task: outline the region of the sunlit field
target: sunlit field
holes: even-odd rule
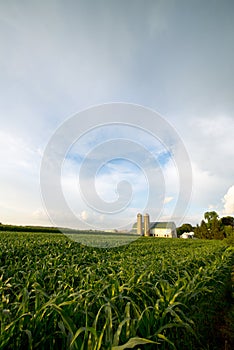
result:
[[[117,247],[123,245],[128,244],[134,241],[139,238],[139,235],[128,234],[106,233],[103,234],[99,233],[81,233],[77,234],[66,234],[67,237],[76,242],[79,243],[93,247],[104,248],[108,248]]]
[[[113,248],[98,248],[75,242],[63,234],[1,232],[0,237],[0,349],[111,349],[116,350],[129,349],[221,349],[216,340],[216,315],[222,310],[230,292],[230,274],[233,261],[233,250],[221,241],[210,241],[154,238],[142,237],[130,243]],[[93,243],[97,237],[89,236]],[[106,242],[107,235],[101,239]]]

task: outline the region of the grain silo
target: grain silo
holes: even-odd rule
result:
[[[142,214],[138,213],[137,216],[137,234],[142,235]]]
[[[150,236],[150,221],[149,214],[145,214],[144,217],[144,235],[146,236]]]

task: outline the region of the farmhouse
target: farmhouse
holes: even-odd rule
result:
[[[138,213],[140,214],[137,214],[137,221],[133,226],[131,231],[132,233],[136,233],[140,235],[149,236],[159,237],[170,238],[177,238],[176,227],[175,223],[173,222],[150,222],[150,219],[148,214],[144,214],[144,224],[142,221],[142,214]]]

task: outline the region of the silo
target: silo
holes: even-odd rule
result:
[[[149,221],[150,223],[149,218],[149,214],[145,214],[144,217],[144,235],[146,236],[150,236],[150,226]]]
[[[137,216],[137,234],[142,235],[142,214],[138,213]]]

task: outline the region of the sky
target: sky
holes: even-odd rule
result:
[[[137,212],[149,212],[152,221],[174,220],[178,224],[185,222],[199,224],[205,211],[214,210],[221,216],[234,215],[234,6],[233,1],[168,0],[164,1],[139,0],[29,1],[0,1],[0,163],[0,223],[43,225],[67,225],[80,228],[129,228],[134,223]],[[71,134],[77,135],[66,150],[59,174],[62,192],[70,211],[66,213],[54,203],[46,204],[42,191],[41,166],[51,140],[58,130],[62,132],[71,118],[87,110],[91,111],[88,115],[95,127],[91,130],[80,124]],[[174,133],[168,133],[166,144],[155,133],[138,128],[138,116],[130,125],[127,118],[125,123],[114,125],[110,114],[110,125],[102,125],[95,113],[95,106],[105,106],[112,103],[136,105],[159,114]],[[181,214],[173,216],[183,182],[179,176],[187,171],[187,166],[178,165],[178,144],[175,139],[182,141],[188,156],[192,171],[192,195],[187,204],[181,203]],[[116,211],[101,210],[98,206],[101,202],[105,206],[116,204],[122,207]],[[155,206],[148,201],[149,196],[155,198]],[[71,211],[77,220],[69,221]],[[157,120],[152,118],[152,122],[156,128]],[[109,159],[104,157],[107,148]],[[56,195],[52,190],[51,201]],[[55,151],[53,161],[57,160]]]

